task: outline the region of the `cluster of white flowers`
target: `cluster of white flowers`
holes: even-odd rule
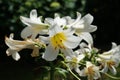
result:
[[[115,68],[116,66],[117,68],[120,62],[120,48],[119,44],[118,46],[114,43],[112,43],[113,45],[111,50],[101,53],[99,53],[98,49],[94,48],[93,41],[93,39],[90,33],[91,32],[93,32],[97,30],[97,26],[91,24],[93,21],[93,16],[89,14],[88,14],[83,17],[81,17],[81,14],[77,12],[77,18],[75,19],[73,19],[69,16],[61,17],[57,14],[55,14],[54,18],[45,18],[43,21],[41,16],[39,17],[37,16],[37,12],[35,9],[30,12],[30,18],[25,18],[27,17],[20,16],[21,21],[26,25],[28,26],[26,27],[25,27],[21,33],[21,37],[25,40],[22,41],[13,39],[13,34],[10,34],[10,37],[5,37],[5,42],[9,48],[8,48],[6,52],[8,56],[12,55],[13,59],[15,59],[17,62],[20,58],[20,56],[18,52],[23,49],[33,49],[33,51],[31,55],[32,57],[36,57],[40,56],[41,57],[47,61],[53,61],[57,59],[58,54],[62,54],[64,57],[64,62],[71,70],[75,70],[80,76],[87,76],[88,78],[88,80],[98,79],[101,77],[100,73],[106,73],[110,70],[113,74],[116,74],[117,72]],[[44,52],[39,52],[39,48],[40,49],[43,48],[44,50]],[[39,55],[41,54],[42,56]]]

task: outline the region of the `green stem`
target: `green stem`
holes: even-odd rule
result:
[[[63,62],[62,62],[67,68],[69,71],[77,80],[81,80],[78,76],[73,73],[69,67],[70,66],[68,66]]]
[[[51,65],[50,74],[50,80],[54,80],[54,69],[53,65]]]
[[[116,77],[109,75],[111,74],[105,73],[104,72],[105,75],[113,79],[120,80],[120,77]]]
[[[72,72],[70,68],[68,68],[69,71],[76,79],[81,80],[81,79]]]

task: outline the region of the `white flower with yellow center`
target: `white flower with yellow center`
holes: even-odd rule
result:
[[[86,63],[86,67],[82,70],[81,71],[80,76],[87,76],[88,78],[88,80],[100,79],[99,78],[101,77],[99,71],[99,67],[95,66],[95,65],[88,61]]]
[[[51,61],[55,60],[59,52],[60,51],[64,53],[65,55],[72,54],[72,49],[78,46],[79,42],[80,42],[80,38],[76,36],[73,35],[73,31],[71,32],[67,30],[63,30],[59,25],[55,24],[50,28],[49,33],[49,37],[47,38],[40,36],[41,40],[45,40],[44,41],[49,43],[47,43],[48,45],[46,48],[46,50],[44,54],[43,53],[43,58],[46,60]]]
[[[115,75],[117,72],[115,68],[116,67],[118,67],[120,62],[120,46],[118,46],[114,43],[112,43],[112,49],[107,52],[105,52],[102,54],[100,54],[98,55],[100,59],[99,60],[102,64],[103,67],[102,72],[105,73],[109,70]]]
[[[21,33],[21,37],[26,39],[26,38],[30,37],[34,39],[39,33],[46,33],[46,32],[48,28],[48,24],[46,24],[42,23],[41,18],[42,17],[37,17],[37,12],[34,8],[30,13],[30,18],[25,18],[27,17],[20,16],[21,21],[26,25],[29,26],[24,29],[23,30]]]
[[[31,55],[31,56],[36,57],[34,56],[39,56],[39,47],[34,44],[38,44],[39,42],[39,40],[37,39],[34,41],[30,39],[24,40],[26,41],[13,40],[13,34],[11,34],[9,38],[7,37],[5,37],[5,42],[8,47],[10,47],[6,50],[6,54],[9,56],[12,55],[13,59],[17,61],[20,59],[20,56],[18,52],[23,49],[27,49],[25,48],[29,49],[33,49],[33,51]]]

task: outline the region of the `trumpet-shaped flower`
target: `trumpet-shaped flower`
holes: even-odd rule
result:
[[[44,32],[45,34],[48,28],[48,24],[46,24],[42,23],[41,18],[42,17],[37,17],[37,11],[35,9],[31,11],[30,14],[30,18],[25,18],[27,17],[20,16],[21,21],[26,25],[29,27],[24,28],[22,32],[21,33],[21,37],[26,39],[26,38],[30,37],[34,39],[39,33],[43,33]]]
[[[88,80],[92,80],[97,79],[101,77],[99,71],[99,67],[96,66],[90,62],[87,61],[86,63],[86,67],[82,70],[81,71],[80,76],[88,76]]]
[[[66,26],[74,28],[76,30],[76,34],[80,35],[81,32],[93,32],[97,30],[97,27],[93,25],[90,24],[93,22],[93,16],[89,14],[85,15],[82,19],[81,16],[81,14],[77,12],[77,18],[78,19],[74,20],[74,23],[72,19],[72,23]],[[69,18],[69,20],[70,20],[70,19]]]
[[[117,68],[120,62],[120,46],[117,46],[114,42],[112,48],[112,49],[107,52],[105,52],[102,54],[97,55],[101,58],[99,60],[102,64],[102,66],[104,66],[102,70],[103,73],[107,72],[109,70],[115,75],[117,72],[115,68],[116,66]]]
[[[6,54],[9,56],[12,55],[12,58],[17,61],[20,59],[20,56],[18,52],[23,49],[28,48],[29,49],[33,49],[33,51],[31,55],[34,57],[39,55],[39,47],[34,45],[37,44],[38,44],[39,40],[38,42],[38,39],[37,39],[34,41],[30,39],[28,39],[24,41],[14,40],[13,38],[13,34],[11,34],[9,38],[7,37],[5,37],[5,42],[8,47],[10,47],[6,50]]]
[[[49,31],[49,37],[47,39],[42,37],[40,37],[41,39],[42,41],[42,39],[48,42],[48,47],[47,45],[46,50],[44,54],[43,53],[43,58],[49,61],[51,61],[55,59],[56,59],[57,56],[59,52],[59,50],[64,53],[65,53],[65,55],[72,53],[72,50],[70,50],[78,46],[79,43],[81,39],[78,37],[73,35],[73,30],[72,32],[68,32],[68,30],[63,30],[59,25],[55,24],[54,23],[54,27],[53,25]],[[50,41],[47,41],[48,40]]]
[[[72,19],[68,17],[67,20],[70,20],[68,21],[69,23],[70,24],[66,25],[68,28],[72,28],[75,29],[75,33],[79,36],[86,41],[91,44],[92,43],[93,45],[93,42],[90,41],[94,41],[92,39],[92,37],[90,33],[91,32],[93,32],[97,30],[97,26],[91,25],[91,24],[93,21],[93,16],[89,14],[85,15],[82,19],[81,16],[81,14],[77,12],[77,19],[75,20],[76,19]]]

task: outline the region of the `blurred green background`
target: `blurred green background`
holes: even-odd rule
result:
[[[98,26],[98,30],[92,34],[94,38],[94,45],[98,48],[100,48],[106,50],[110,49],[111,43],[111,42],[115,42],[118,44],[120,44],[120,24],[119,26],[120,20],[120,0],[0,0],[0,51],[0,80],[37,80],[35,75],[33,74],[34,70],[33,69],[38,65],[34,62],[34,58],[31,58],[29,51],[28,50],[25,54],[21,52],[21,58],[18,62],[14,61],[11,57],[7,57],[5,53],[7,47],[4,42],[4,38],[7,34],[7,37],[10,33],[14,33],[15,35],[15,39],[21,39],[20,35],[21,31],[25,26],[26,25],[23,25],[19,18],[21,15],[24,16],[29,17],[29,14],[32,9],[37,9],[38,14],[39,16],[43,16],[43,18],[48,17],[54,17],[54,13],[58,13],[62,16],[70,16],[74,18],[76,18],[76,12],[78,12],[82,13],[82,17],[83,16],[88,13],[92,14],[94,17],[94,19],[93,24]]]

